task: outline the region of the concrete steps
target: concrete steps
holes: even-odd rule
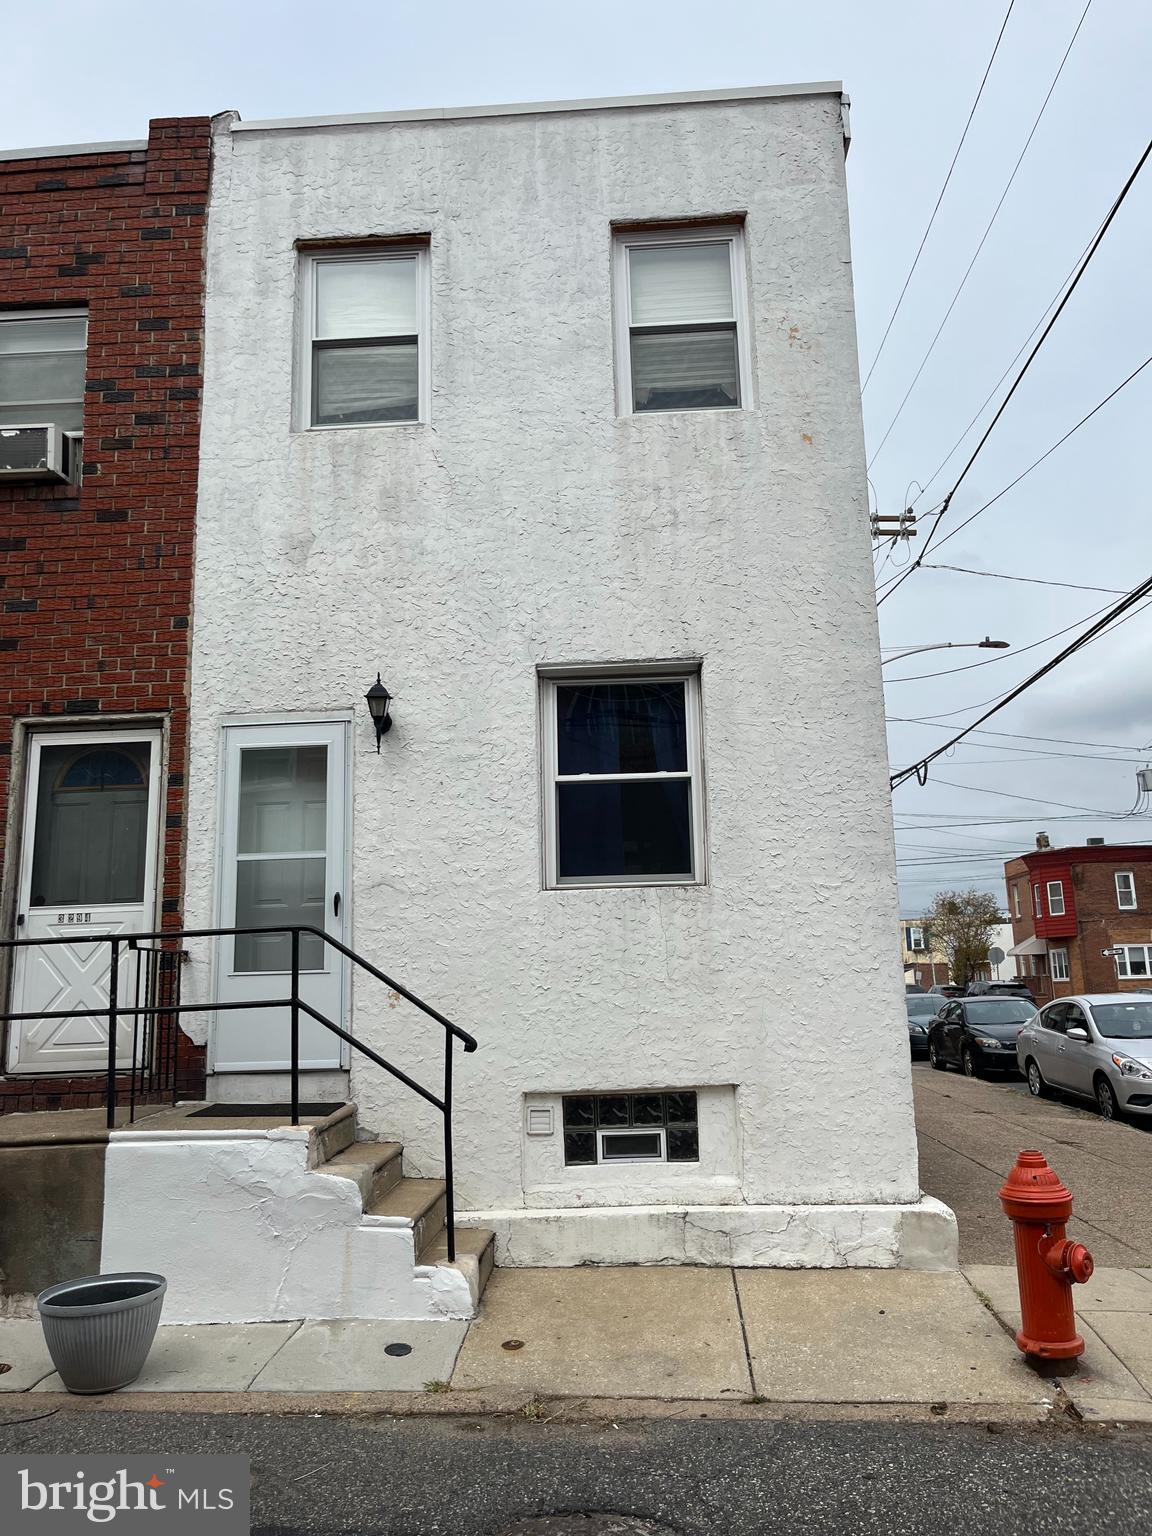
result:
[[[441,1179],[407,1176],[400,1142],[358,1139],[356,1106],[345,1103],[328,1114],[305,1117],[294,1128],[283,1105],[244,1105],[229,1114],[224,1106],[183,1105],[150,1117],[130,1130],[112,1133],[106,1167],[103,1269],[152,1268],[171,1277],[165,1317],[182,1322],[253,1322],[304,1318],[465,1319],[474,1317],[494,1262],[494,1234],[486,1229],[457,1229],[454,1260],[448,1259],[446,1186]],[[143,1227],[138,1218],[142,1205],[163,1214]]]

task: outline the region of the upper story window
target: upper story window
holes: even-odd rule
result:
[[[0,314],[0,425],[46,424],[77,433],[82,427],[86,356],[87,317],[83,311],[44,311]]]
[[[1065,903],[1063,885],[1060,880],[1047,882],[1047,896],[1049,917],[1063,916],[1065,912]]]
[[[905,931],[905,941],[908,951],[919,952],[924,951],[926,947],[924,931],[923,927],[919,925],[907,925]]]
[[[547,887],[699,883],[703,878],[703,795],[698,674],[640,669],[626,674],[543,677],[545,881]]]
[[[304,427],[345,427],[427,421],[429,309],[428,250],[423,246],[348,252],[307,252],[303,257],[301,290],[299,424]]]
[[[1041,895],[1041,888],[1039,884],[1034,884],[1032,888],[1033,900],[1033,912],[1035,917],[1043,919],[1044,913]]]
[[[1118,910],[1136,910],[1137,904],[1134,875],[1130,872],[1116,872],[1115,877]]]
[[[1015,883],[1012,888],[1013,910],[1013,914],[1016,919],[1020,919],[1022,915],[1021,906],[1021,899],[1019,883]]]
[[[750,404],[749,332],[742,229],[735,227],[705,229],[662,229],[615,236],[615,296],[618,391],[620,413],[684,410],[731,409]]]

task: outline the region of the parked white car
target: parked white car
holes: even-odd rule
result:
[[[1152,996],[1124,993],[1075,995],[1055,1001],[1042,1008],[1021,1030],[1016,1043],[1018,1061],[1032,1095],[1039,1098],[1052,1088],[1092,1098],[1105,1120],[1124,1114],[1152,1116]]]

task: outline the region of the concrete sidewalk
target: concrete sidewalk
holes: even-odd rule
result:
[[[319,1322],[161,1327],[145,1370],[128,1392],[137,1403],[143,1394],[198,1393],[260,1395],[262,1404],[305,1394],[420,1394],[448,1410],[478,1411],[481,1404],[577,1399],[721,1404],[912,1406],[939,1412],[947,1405],[997,1416],[1042,1418],[1063,1401],[1059,1389],[1030,1372],[999,1322],[961,1274],[876,1270],[796,1271],[674,1267],[596,1268],[496,1271],[477,1322]],[[0,1391],[34,1393],[46,1407],[62,1392],[36,1321],[0,1321],[0,1360],[12,1367],[0,1376]],[[975,1282],[1007,1306],[1002,1278],[982,1272]],[[1113,1404],[1142,1406],[1136,1388],[1126,1384],[1106,1401]]]
[[[1061,1388],[1085,1421],[1120,1421],[1152,1423],[1152,1268],[1099,1268],[1088,1283],[1073,1287],[1078,1331],[1085,1340],[1085,1351],[1075,1375],[1061,1380]],[[968,1281],[1012,1335],[1021,1326],[1016,1270],[1008,1266],[971,1265],[965,1271]]]

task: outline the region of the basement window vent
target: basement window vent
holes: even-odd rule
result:
[[[554,1114],[551,1106],[535,1106],[527,1108],[526,1121],[526,1133],[530,1136],[551,1136],[554,1132]]]
[[[691,1092],[646,1092],[629,1094],[568,1096],[563,1099],[565,1165],[573,1166],[629,1162],[698,1162],[699,1156],[697,1093]]]

